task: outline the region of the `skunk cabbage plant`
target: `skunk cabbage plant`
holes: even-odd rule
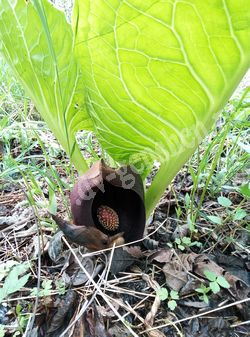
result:
[[[249,0],[214,0],[210,1],[192,0],[75,0],[71,24],[67,21],[63,13],[46,0],[0,0],[0,47],[2,53],[22,83],[26,91],[80,173],[87,171],[87,163],[81,154],[75,139],[76,132],[80,130],[92,130],[96,135],[102,147],[118,163],[135,166],[143,179],[148,175],[155,160],[160,163],[160,167],[145,196],[147,215],[151,212],[166,187],[194,151],[199,143],[212,126],[220,109],[224,106],[250,65],[250,11]]]
[[[77,181],[71,193],[70,201],[73,218],[76,226],[90,226],[95,227],[108,235],[113,234],[117,234],[123,232],[125,241],[128,242],[141,239],[144,231],[145,221],[144,193],[142,180],[139,174],[135,170],[128,166],[122,167],[116,170],[106,166],[103,161],[98,161],[82,176]]]

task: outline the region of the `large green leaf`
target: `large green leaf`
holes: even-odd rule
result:
[[[250,65],[250,11],[249,0],[213,0],[209,1],[193,0],[145,0],[76,0],[73,19],[77,54],[80,59],[86,87],[85,91],[86,95],[88,111],[93,119],[99,139],[105,148],[118,162],[135,163],[141,158],[149,158],[149,163],[157,159],[161,164],[156,185],[152,185],[147,206],[153,205],[168,184],[195,149],[200,141],[209,130],[215,119],[218,112],[226,102]]]
[[[49,126],[63,147],[70,156],[73,162],[79,171],[86,169],[86,165],[80,152],[78,147],[75,143],[75,133],[79,130],[89,128],[91,123],[85,110],[84,104],[83,85],[79,69],[74,56],[73,49],[74,47],[72,29],[69,23],[66,21],[64,13],[56,9],[48,1],[0,0],[0,49],[22,83],[26,91]]]

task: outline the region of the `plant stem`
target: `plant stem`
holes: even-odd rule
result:
[[[78,146],[79,145],[76,145],[74,150],[70,157],[70,161],[72,162],[75,167],[75,168],[78,172],[79,175],[81,175],[86,172],[89,168],[89,167]]]
[[[177,159],[172,156],[168,162],[162,163],[159,169],[150,186],[146,192],[145,196],[146,218],[148,219],[151,213],[154,209],[167,187],[183,165],[183,159],[184,159],[186,162],[193,152],[194,151],[193,147],[189,149],[187,149],[185,153],[178,154]],[[182,158],[180,161],[178,158]]]
[[[168,170],[168,166],[163,164],[162,163],[155,177],[149,188],[146,192],[145,197],[146,217],[148,219],[151,213],[158,202],[161,196],[170,182],[169,179]]]

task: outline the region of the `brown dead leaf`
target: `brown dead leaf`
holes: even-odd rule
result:
[[[113,256],[110,270],[111,274],[115,275],[116,274],[120,272],[124,271],[135,262],[136,258],[129,253],[123,248],[125,247],[122,247],[115,249]]]
[[[229,283],[231,287],[228,290],[235,298],[239,300],[244,299],[248,297],[250,293],[250,288],[244,281],[233,275],[228,272],[225,272],[224,276]]]
[[[181,238],[185,236],[187,236],[189,229],[189,225],[185,224],[186,225],[177,226],[175,230],[172,235],[172,238],[170,239],[175,240],[177,238]]]
[[[150,331],[147,332],[147,333],[149,337],[165,337],[166,335],[157,329],[154,330]],[[150,328],[149,326],[148,328]]]
[[[100,315],[99,314],[95,306],[91,306],[84,315],[84,320],[85,334],[86,336],[101,337],[111,337],[111,335],[106,330],[103,320],[102,316]]]
[[[179,293],[180,296],[184,296],[188,295],[194,291],[194,289],[195,289],[199,287],[201,283],[200,280],[196,279],[194,279],[190,277],[186,284],[182,287]]]
[[[126,327],[125,325],[119,322],[118,322],[111,327],[110,327],[108,331],[110,335],[116,337],[116,336],[121,337],[131,337],[131,333],[130,332]]]
[[[48,249],[48,253],[51,260],[55,263],[65,263],[66,260],[68,260],[69,254],[70,254],[68,250],[64,251],[66,250],[63,248],[62,236],[63,238],[63,232],[58,230],[52,238],[49,245]]]
[[[193,267],[196,260],[196,258],[198,255],[194,253],[189,253],[191,254],[181,254],[175,258],[175,259],[179,261],[179,262],[187,271],[191,272],[193,271]]]
[[[78,286],[83,284],[88,281],[88,277],[80,267],[78,263],[73,255],[71,255],[69,261],[69,263],[62,275],[62,277],[66,285],[71,285]],[[92,275],[96,276],[100,269],[98,267],[98,271],[95,269],[94,271],[94,267],[93,256],[92,258],[88,257],[82,258],[81,257],[79,253],[77,253],[79,259],[84,268],[87,270],[90,275]],[[102,265],[98,265],[97,267],[101,266],[102,269]]]
[[[77,297],[76,293],[72,290],[69,290],[63,298],[59,301],[58,302],[56,306],[56,311],[57,312],[53,313],[49,310],[47,319],[48,321],[46,335],[48,337],[55,337],[60,335],[68,326],[70,320],[73,315],[76,308],[76,303]]]
[[[175,269],[175,263],[168,263],[163,267],[163,271],[165,275],[167,286],[174,290],[178,291],[186,284],[188,280],[188,276],[186,272],[184,271],[179,270]]]
[[[128,253],[135,258],[139,259],[140,258],[144,256],[144,254],[139,246],[133,246],[129,247],[123,247],[124,250]]]
[[[105,306],[105,307],[100,305],[98,306],[97,307],[98,312],[101,316],[111,318],[116,317],[116,315],[113,311],[109,306]],[[112,303],[114,308],[118,311],[119,309],[119,304],[116,302],[114,302]]]
[[[173,249],[163,249],[165,250],[160,250],[152,255],[151,258],[151,259],[156,261],[160,263],[163,263],[171,261],[172,257],[174,254],[172,250]]]
[[[82,269],[81,269],[77,260],[74,256],[69,249],[66,249],[62,240],[63,235],[63,231],[58,231],[53,237],[50,242],[48,249],[48,253],[51,259],[55,264],[59,265],[63,265],[62,269],[63,273],[62,272],[62,277],[66,285],[71,285],[78,286],[84,284],[88,279],[88,278]],[[78,249],[74,249],[76,255],[81,262],[84,267],[94,278],[102,268],[102,264],[98,264],[94,270],[94,257],[82,258],[82,251]]]
[[[224,269],[222,268],[217,264],[208,258],[206,255],[200,254],[201,255],[197,255],[195,259],[194,270],[195,274],[203,278],[205,277],[205,276],[204,272],[208,270],[208,271],[212,272],[218,276],[221,275],[223,275]]]
[[[164,258],[162,257],[169,258],[169,262],[165,263],[163,270],[164,273],[166,278],[166,282],[169,287],[174,290],[178,291],[183,287],[184,287],[190,278],[190,277],[187,272],[191,272],[193,268],[193,264],[196,256],[197,255],[193,253],[189,254],[181,254],[178,256],[171,255],[168,250],[165,255],[165,257],[163,252],[160,257],[161,262]],[[159,257],[156,258],[159,260]]]

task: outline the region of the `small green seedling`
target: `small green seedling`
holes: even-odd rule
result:
[[[190,195],[187,193],[186,192],[184,199],[185,207],[188,211],[190,208],[191,202]]]
[[[29,315],[20,304],[17,304],[16,307],[16,312],[18,323],[18,331],[16,333],[18,337],[18,332],[24,334],[25,329],[27,325],[29,319]]]
[[[196,234],[197,230],[196,227],[196,223],[194,215],[192,213],[193,206],[194,202],[193,198],[190,198],[190,195],[187,193],[186,192],[184,199],[184,203],[187,215],[187,222],[189,230],[191,233],[195,232]],[[190,170],[192,170],[191,167]]]
[[[211,290],[210,287],[206,287],[206,285],[202,284],[200,284],[200,288],[197,288],[194,290],[200,294],[199,298],[204,301],[204,302],[208,304],[209,302],[208,294]]]
[[[241,185],[239,189],[240,193],[246,198],[250,198],[250,183],[246,183],[246,184]]]
[[[191,233],[196,233],[199,231],[196,228],[196,223],[195,216],[193,215],[188,214],[187,219],[188,227]]]
[[[29,269],[29,265],[28,263],[24,263],[22,264],[14,265],[8,273],[8,274],[5,279],[4,283],[1,289],[0,290],[0,303],[11,294],[16,292],[20,290],[27,282],[30,276],[30,273],[23,275]]]
[[[177,304],[176,300],[180,299],[179,298],[178,292],[173,290],[170,291],[170,294],[167,289],[163,287],[164,288],[159,288],[156,292],[156,294],[162,302],[163,301],[168,300],[167,304],[169,309],[173,311],[176,308]]]
[[[66,291],[65,284],[65,283],[62,279],[58,279],[60,280],[55,281],[55,292],[53,292],[52,280],[43,280],[41,287],[39,291],[38,290],[36,287],[32,289],[31,294],[32,296],[36,296],[43,297],[49,296],[56,292],[60,295],[64,295]]]
[[[221,217],[217,216],[216,216],[210,215],[212,216],[207,216],[207,219],[211,221],[209,222],[211,222],[218,225],[222,225],[223,221]]]
[[[209,284],[208,288],[205,284],[201,283],[199,288],[196,288],[195,291],[199,293],[199,298],[208,304],[209,302],[209,298],[208,296],[210,292],[214,293],[215,294],[219,292],[221,287],[224,288],[228,288],[231,286],[230,285],[224,277],[220,275],[218,276],[213,272],[207,270],[207,271],[204,272],[204,274],[209,281],[210,281]]]
[[[180,219],[182,214],[182,210],[180,206],[179,205],[176,207],[175,208],[176,215],[178,220]]]
[[[183,251],[188,247],[196,246],[199,247],[202,245],[200,242],[196,241],[192,242],[190,237],[187,237],[185,236],[181,238],[176,238],[174,242],[176,244],[177,248]],[[173,245],[170,243],[167,245],[170,246],[172,249]]]
[[[230,285],[226,279],[221,275],[217,276],[215,273],[208,270],[204,272],[204,274],[209,281],[209,286],[211,290],[214,294],[218,293],[220,291],[220,287],[229,289]]]
[[[228,220],[239,221],[243,220],[247,215],[247,213],[245,210],[238,207],[238,208],[231,210],[230,207],[232,208],[232,203],[230,199],[226,197],[222,196],[221,196],[217,198],[219,204],[223,207],[225,207],[225,211],[226,217],[223,219],[222,217],[213,215],[207,216],[207,219],[211,222],[218,225],[223,225],[224,222],[225,224]]]
[[[65,282],[64,283],[63,279],[60,279],[55,282],[56,290],[57,291],[59,295],[64,295],[66,293]]]
[[[232,204],[231,200],[223,196],[219,196],[221,197],[217,197],[219,198],[217,199],[219,204],[222,206],[227,208],[231,206]]]
[[[51,295],[52,291],[52,280],[44,280],[41,285],[39,292],[37,288],[35,288],[31,291],[31,295],[33,296],[37,296],[42,297]]]
[[[247,216],[247,212],[244,210],[240,208],[237,208],[233,215],[233,219],[234,221],[238,221],[242,220]]]

